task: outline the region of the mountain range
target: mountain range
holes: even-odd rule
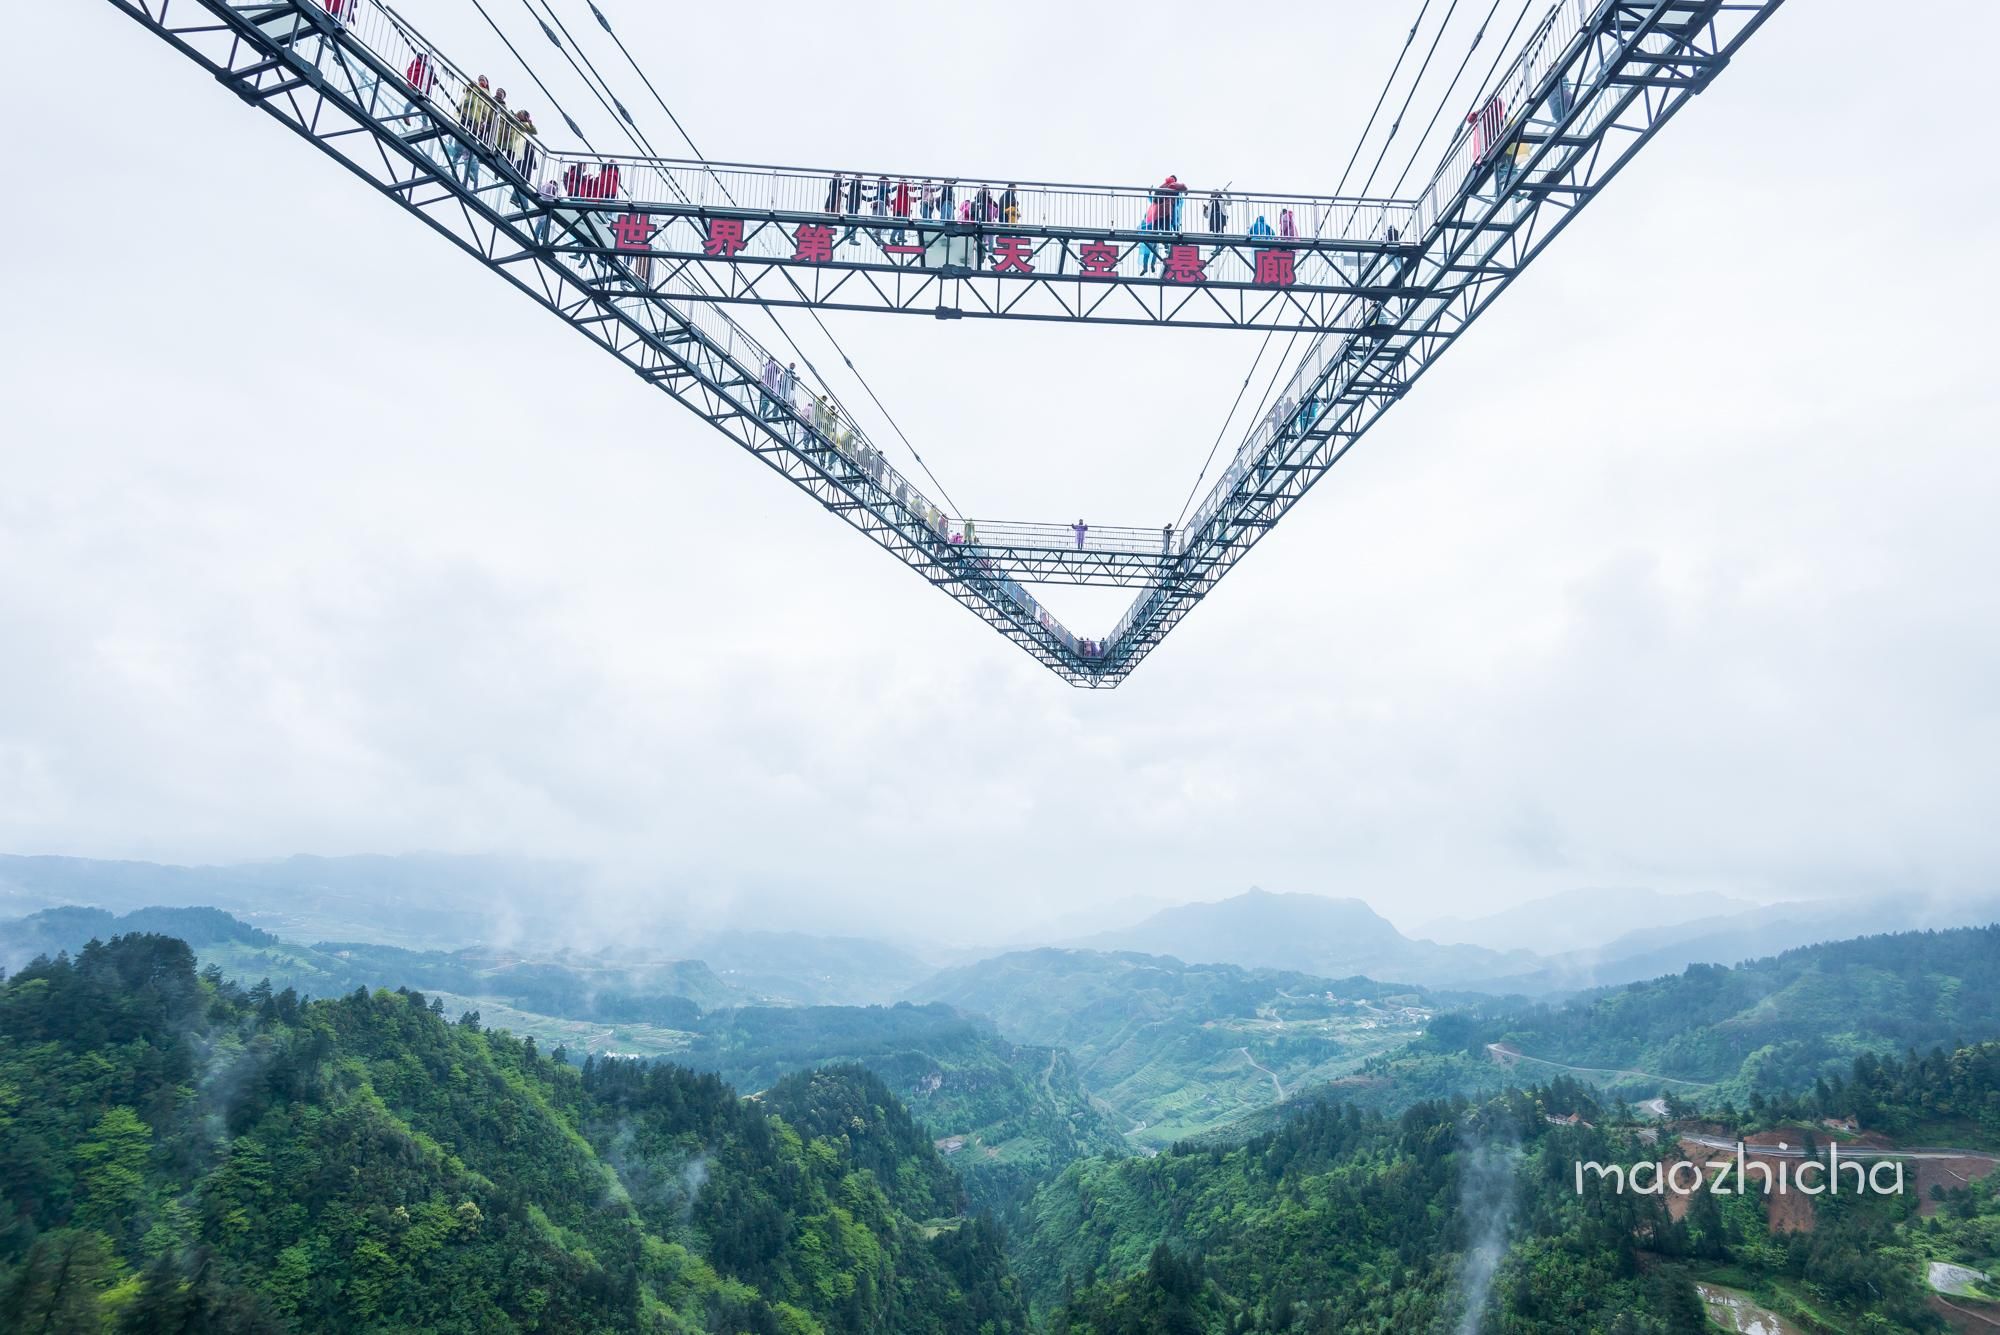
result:
[[[1529,951],[1500,952],[1473,945],[1445,945],[1408,938],[1361,899],[1298,893],[1276,893],[1256,888],[1220,901],[1187,903],[1164,909],[1124,929],[1095,934],[1068,944],[1081,948],[1169,956],[1191,963],[1223,963],[1333,978],[1360,976],[1452,986],[1504,974],[1526,974],[1541,963],[1541,957]]]
[[[1042,943],[1336,978],[1362,976],[1441,989],[1548,997],[1676,973],[1691,963],[1729,964],[1812,943],[1875,933],[1953,927],[2000,920],[2000,896],[1947,900],[1917,894],[1765,904],[1714,892],[1681,895],[1645,890],[1569,890],[1480,917],[1435,919],[1413,933],[1400,930],[1361,898],[1253,889],[1226,898],[1167,907],[1121,927],[1063,940],[976,949],[905,945],[861,935],[772,930],[753,921],[703,919],[672,898],[634,907],[631,920],[596,923],[591,875],[579,865],[519,859],[419,856],[304,858],[197,868],[69,858],[0,856],[0,916],[50,909],[132,911],[184,905],[210,905],[286,942],[342,942],[365,954],[376,947],[545,958],[562,953],[579,966],[629,974],[674,960],[703,961],[714,976],[701,1004],[882,1005],[911,994],[943,964],[972,962]],[[38,952],[23,929],[0,926],[0,967],[17,967]],[[45,925],[73,949],[111,921],[50,920]],[[174,930],[194,942],[208,929],[182,922]],[[418,972],[400,960],[389,975],[407,979]]]
[[[1486,919],[1447,928],[1464,935],[1484,921],[1495,924],[1497,940],[1517,940],[1537,920],[1549,925],[1550,946],[1603,933],[1622,920],[1629,928],[1589,948],[1541,951],[1411,938],[1360,899],[1252,889],[1223,900],[1175,905],[1118,931],[1100,933],[1069,943],[1080,948],[1171,956],[1179,960],[1291,971],[1334,978],[1356,975],[1500,995],[1548,996],[1622,984],[1679,972],[1690,964],[1733,964],[1801,946],[1871,934],[1976,925],[2000,920],[2000,897],[1937,899],[1916,895],[1755,905],[1721,896],[1674,896],[1642,891],[1607,909],[1604,892],[1576,891],[1535,900]]]

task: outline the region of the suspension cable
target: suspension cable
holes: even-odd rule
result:
[[[815,308],[806,303],[804,309],[900,440],[950,509],[962,516],[967,513],[960,508],[878,396],[871,385]],[[726,186],[696,145],[650,78],[629,51],[597,4],[585,1],[599,24],[611,38],[695,156],[722,188],[725,197],[735,203]],[[658,159],[664,157],[654,149],[623,104],[611,91],[610,84],[555,10],[551,0],[539,0],[562,34],[611,97],[619,116],[630,126],[648,155]],[[811,357],[800,348],[776,313],[766,308],[765,314],[791,350],[828,389],[837,407],[844,408]],[[807,302],[806,294],[788,270],[781,269],[782,276],[802,302]],[[527,0],[522,1],[560,50],[561,45]]]
[[[1475,33],[1466,53],[1424,131],[1417,139],[1413,147],[1410,160],[1406,165],[1396,184],[1387,192],[1392,195],[1401,188],[1410,168],[1429,140],[1445,105],[1462,77],[1484,36],[1499,5],[1500,0],[1493,0],[1492,6]],[[1457,6],[1458,0],[1453,0],[1427,53],[1425,60],[1418,73],[1391,129],[1389,137],[1384,143],[1375,164],[1361,190],[1364,195],[1371,188],[1376,175],[1402,124],[1402,118],[1422,81],[1425,73]],[[1264,409],[1271,401],[1271,396],[1276,388],[1278,378],[1301,332],[1294,330],[1259,400],[1259,408]],[[1535,0],[1524,0],[1523,7],[1508,35],[1500,45],[1494,61],[1481,85],[1482,90],[1491,81],[1493,73],[1498,67],[1499,61],[1503,59],[1515,33]],[[1215,452],[1212,446],[1211,459]],[[1350,211],[1350,223],[1353,215]]]
[[[1371,187],[1390,146],[1401,126],[1403,119],[1418,87],[1420,86],[1444,34],[1461,0],[1452,0],[1450,5],[1425,57],[1392,125],[1389,139],[1385,141],[1371,170],[1359,193],[1365,196]]]
[[[474,7],[499,38],[523,70],[562,117],[568,126],[592,153],[598,152],[576,121],[569,114],[535,71],[521,55],[506,34],[488,12],[480,0],[472,0]]]
[[[1469,63],[1473,51],[1468,51],[1467,57],[1449,85],[1421,139],[1417,143],[1397,180],[1388,193],[1392,194],[1401,189],[1451,96]],[[1514,37],[1536,0],[1524,0],[1516,19],[1498,46],[1488,70],[1475,87],[1475,97],[1482,95],[1491,85],[1500,63],[1507,55]],[[1500,0],[1495,1],[1474,40],[1474,52],[1498,7]]]
[[[1423,0],[1418,14],[1408,32],[1347,163],[1334,192],[1336,199],[1342,192],[1361,153],[1433,1]],[[1243,396],[1276,332],[1267,329],[1248,371],[1180,510],[1174,526],[1181,525],[1234,418]],[[1300,331],[1293,330],[1277,363],[1282,366],[1296,344]],[[1323,232],[1327,220],[1323,217],[1315,229],[1315,239]],[[1392,127],[1385,145],[1395,137],[1396,127]],[[1271,390],[1267,385],[1266,398]]]

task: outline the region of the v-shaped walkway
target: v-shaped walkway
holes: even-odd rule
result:
[[[1344,453],[1774,11],[1781,0],[1557,0],[1415,199],[1383,200],[928,178],[882,171],[795,170],[530,149],[434,45],[378,0],[112,0],[248,102],[283,122],[684,405],[1076,686],[1115,687]],[[793,378],[725,313],[734,303],[867,310],[946,317],[1311,330],[1313,338],[1272,411],[1246,435],[1187,525],[1088,528],[949,515],[891,465],[824,387]],[[1043,582],[1137,586],[1135,601],[1109,634],[1083,638],[1054,619],[1027,587]]]

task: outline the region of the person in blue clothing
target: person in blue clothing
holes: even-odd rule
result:
[[[1249,236],[1255,239],[1262,239],[1274,237],[1275,232],[1264,216],[1259,214],[1249,230]]]

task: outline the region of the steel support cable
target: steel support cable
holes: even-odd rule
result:
[[[582,80],[586,89],[615,122],[620,119],[624,120],[626,126],[621,131],[634,147],[653,157],[659,156],[645,138],[608,84],[598,74],[597,82],[593,82],[591,76],[586,74],[555,34],[533,9],[523,0],[524,7],[570,66],[575,74]],[[471,0],[475,7],[500,38],[509,51],[521,65],[523,69],[563,115],[566,122],[593,153],[598,152],[572,118],[561,107],[540,77],[522,56],[501,27],[486,10],[480,0]],[[792,344],[794,352],[811,367],[810,360]],[[695,280],[698,287],[704,277],[696,270]],[[779,332],[791,343],[789,336],[779,325]],[[733,326],[734,322],[725,315],[720,317]],[[590,64],[586,54],[585,63]],[[592,65],[592,74],[597,73]],[[719,291],[714,295],[721,296]]]
[[[1403,186],[1434,130],[1440,117],[1468,67],[1469,63],[1500,4],[1500,0],[1495,0],[1474,39],[1473,46],[1448,87],[1395,183],[1388,192],[1392,195]],[[1487,72],[1476,85],[1475,97],[1480,96],[1489,87],[1521,24],[1537,0],[1525,0],[1516,19],[1497,49]]]
[[[1499,6],[1500,0],[1494,0],[1488,14],[1475,34],[1472,43],[1421,136],[1417,140],[1408,161],[1394,186],[1386,193],[1393,197],[1396,191],[1400,190],[1410,170],[1428,141],[1444,108],[1461,79]],[[1487,74],[1479,85],[1482,90],[1489,85],[1501,59],[1505,57],[1509,46],[1522,21],[1537,0],[1524,0],[1523,6],[1505,39],[1501,43]],[[1261,404],[1269,402],[1271,393],[1275,388],[1277,373],[1275,369],[1271,380],[1267,385]],[[1285,357],[1289,355],[1292,345],[1288,343],[1286,351],[1279,359],[1278,369],[1282,369]],[[1296,330],[1292,337],[1297,338]]]
[[[1416,77],[1398,112],[1389,137],[1384,143],[1366,181],[1359,192],[1364,195],[1370,189],[1391,146],[1417,90],[1420,86],[1444,34],[1461,0],[1453,0],[1428,50]]]
[[[583,67],[579,66],[557,35],[527,2],[523,0],[524,7],[570,66],[592,96],[614,121],[623,120],[626,126],[621,131],[632,144],[649,156],[657,158],[661,156],[651,145],[609,85],[598,72],[586,53],[577,48],[578,54],[583,55],[585,65],[589,67],[591,74],[586,74]],[[597,151],[594,146],[550,92],[546,85],[513,44],[504,31],[485,9],[479,0],[471,0],[475,7],[487,21],[528,75],[564,116],[565,120],[593,153]],[[772,321],[779,334],[797,357],[806,363],[809,369],[824,382],[811,358],[800,349],[780,322],[772,315]],[[565,36],[569,35],[558,16],[551,10],[550,15],[563,30]],[[697,281],[702,277],[697,270]],[[575,45],[573,35],[570,44]],[[938,490],[943,491],[941,483]],[[598,88],[601,83],[602,91]]]
[[[1410,30],[1389,74],[1346,166],[1334,193],[1336,197],[1341,193],[1363,148],[1404,60],[1412,46],[1432,1],[1425,0]]]
[[[1422,81],[1430,62],[1457,7],[1457,0],[1453,0],[1452,6],[1448,9],[1423,63],[1419,70],[1395,122],[1391,128],[1389,136],[1385,141],[1367,181],[1363,184],[1361,193],[1365,194],[1372,184],[1381,164],[1401,127],[1403,114],[1407,109]],[[1418,138],[1412,152],[1411,161],[1413,162],[1428,140],[1436,125],[1437,119],[1463,75],[1485,34],[1493,16],[1497,10],[1501,0],[1493,0],[1492,7],[1476,32],[1458,69],[1440,101],[1438,109],[1434,112],[1422,135]],[[1294,330],[1290,336],[1285,349],[1280,355],[1276,363],[1272,374],[1258,402],[1260,412],[1268,411],[1277,383],[1301,331]],[[1536,0],[1524,0],[1523,10],[1502,45],[1493,67],[1497,69],[1498,60],[1505,55],[1506,45],[1512,38],[1527,10],[1534,4]],[[1397,184],[1388,193],[1393,196],[1395,189],[1400,189],[1404,177],[1399,177]],[[1405,54],[1409,48],[1409,39],[1406,39]],[[1343,188],[1347,178],[1344,172],[1342,180]],[[1211,461],[1216,447],[1212,447],[1210,454]],[[1202,477],[1206,474],[1207,465],[1205,461]],[[1411,38],[1415,35],[1416,27],[1412,27]],[[1196,488],[1200,485],[1201,477],[1197,477]],[[1407,176],[1408,166],[1406,165],[1403,176]],[[1194,493],[1191,489],[1189,500],[1191,502]],[[1257,364],[1253,361],[1252,375]],[[1234,404],[1231,411],[1232,418],[1235,410]],[[1395,71],[1392,69],[1391,80],[1393,80]],[[1351,211],[1349,220],[1351,224],[1353,216]],[[1221,437],[1219,433],[1217,443],[1218,447]],[[1266,335],[1266,344],[1269,340],[1269,334]],[[1378,99],[1378,110],[1382,100]],[[1491,77],[1491,70],[1489,70],[1488,81]],[[1398,67],[1402,61],[1399,55]],[[1241,393],[1240,389],[1238,397],[1240,403]],[[1419,22],[1420,26],[1422,16],[1420,13]],[[1185,515],[1185,502],[1182,513]],[[1249,381],[1246,376],[1246,386]],[[1224,431],[1227,427],[1226,421]],[[1385,85],[1385,95],[1387,90]]]
[[[1341,193],[1389,94],[1433,0],[1424,0],[1385,81],[1334,192],[1337,198]],[[1227,434],[1243,396],[1276,331],[1267,330],[1206,458],[1175,521],[1176,529],[1182,524],[1220,445]],[[1295,345],[1299,330],[1290,335],[1285,352],[1280,354],[1280,365]],[[1322,217],[1315,231],[1315,239],[1323,233],[1326,219]]]
[[[806,312],[913,458],[948,506],[962,517],[966,513],[956,503],[876,393],[866,378],[811,304],[807,295],[789,271],[780,266],[779,272],[800,300]],[[726,185],[707,161],[649,77],[620,39],[596,4],[589,2],[589,8],[599,24],[612,39],[694,155],[708,171],[731,203],[735,202]],[[638,128],[635,120],[612,91],[608,81],[556,12],[551,0],[539,0],[549,16],[604,89],[620,115],[637,135],[647,154],[656,158],[662,158]],[[825,386],[828,382],[811,357],[799,347],[776,313],[766,308],[764,312],[789,348]],[[552,41],[561,49],[562,44],[534,10],[529,0],[521,0]],[[829,387],[836,407],[846,411]],[[670,182],[672,177],[663,173]]]
[[[1437,120],[1470,63],[1501,1],[1494,0],[1489,12],[1474,35],[1473,40],[1425,129],[1413,148],[1410,163],[1414,162],[1425,146],[1436,126]],[[1496,53],[1495,59],[1480,87],[1485,88],[1491,81],[1493,73],[1497,68],[1522,20],[1537,0],[1524,0],[1523,7],[1508,35]],[[1279,376],[1285,366],[1285,358],[1290,355],[1292,343],[1288,342],[1285,352],[1281,354],[1260,401],[1260,409],[1269,404]],[[1400,189],[1409,170],[1409,163],[1395,185],[1387,193],[1393,196],[1396,190]],[[1385,141],[1383,155],[1392,142],[1396,130],[1392,129],[1390,140]],[[1373,171],[1363,189],[1364,194],[1371,184],[1375,175]],[[1449,23],[1452,14],[1448,10],[1444,22]],[[1295,343],[1299,331],[1294,331],[1291,338]],[[1423,75],[1421,68],[1417,77],[1420,84]],[[1417,85],[1413,84],[1411,94],[1412,99]],[[1410,99],[1406,97],[1405,110]],[[1437,46],[1434,40],[1432,51]],[[1441,39],[1443,29],[1438,33]],[[1398,127],[1401,122],[1399,112]],[[1378,156],[1378,169],[1381,160]],[[1428,56],[1425,63],[1427,69]]]
[[[804,308],[928,478],[954,510],[958,508],[896,420],[879,398],[868,381],[810,303],[805,292],[787,270],[780,267],[780,274],[804,304]],[[612,40],[698,161],[702,163],[732,206],[737,204],[724,179],[716,172],[645,71],[623,42],[594,0],[584,0],[594,18]],[[551,0],[543,0],[544,5],[552,8]],[[770,316],[777,325],[777,316]]]
[[[471,0],[475,9],[493,30],[523,70],[562,117],[570,129],[593,154],[597,151],[579,125],[562,106],[560,102],[516,49],[509,38],[479,0]]]

